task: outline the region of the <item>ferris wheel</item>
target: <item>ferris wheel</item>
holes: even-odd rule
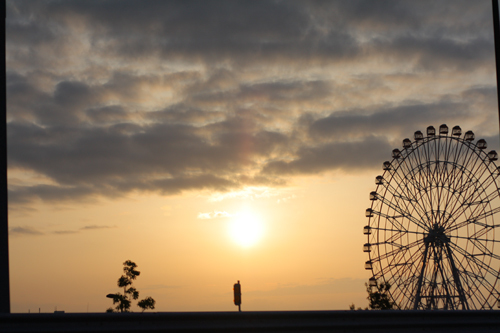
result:
[[[463,137],[459,126],[454,126],[449,136],[448,126],[442,124],[437,134],[434,127],[428,126],[426,137],[419,131],[415,132],[413,141],[404,138],[402,150],[396,149],[392,150],[392,160],[383,163],[383,174],[375,178],[376,190],[370,193],[371,207],[366,210],[368,224],[363,228],[368,240],[362,250],[370,255],[364,269],[371,270],[370,286],[376,286],[378,282],[390,283],[389,294],[398,309],[493,309],[500,298],[500,233],[496,231],[500,222],[493,219],[500,210],[500,170],[495,163],[499,156],[494,150],[486,153],[487,143],[482,139],[474,143],[475,135],[470,130]]]

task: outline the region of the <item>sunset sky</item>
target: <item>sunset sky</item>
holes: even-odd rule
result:
[[[374,181],[394,148],[401,147],[402,140],[431,125],[458,125],[487,140],[490,149],[499,147],[492,15],[489,1],[92,1],[7,1],[6,39],[11,312],[52,312],[56,309],[68,312],[103,312],[113,304],[104,295],[121,291],[115,286],[125,260],[135,261],[141,274],[135,283],[141,297],[152,296],[157,302],[156,311],[234,311],[232,285],[242,281],[242,310],[334,310],[367,305],[364,283],[371,276],[363,267],[368,258],[361,248],[366,239],[362,231]]]

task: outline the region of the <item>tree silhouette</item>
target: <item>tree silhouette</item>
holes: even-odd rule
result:
[[[123,288],[123,294],[119,293],[113,294],[106,296],[113,299],[113,305],[118,304],[115,309],[120,312],[129,312],[131,305],[131,299],[136,300],[139,298],[139,293],[136,288],[132,286],[133,282],[140,274],[140,272],[136,270],[137,266],[134,262],[128,260],[123,263],[124,267],[123,269],[124,273],[118,280],[117,283],[118,287]],[[138,306],[143,309],[144,312],[147,309],[155,309],[155,300],[151,297],[146,297],[146,298],[138,302]],[[114,312],[114,309],[110,307],[105,312]]]
[[[138,306],[143,309],[142,312],[143,312],[147,309],[154,309],[156,301],[152,298],[150,297],[148,297],[138,302]]]
[[[385,282],[381,282],[380,284],[376,286],[375,291],[373,291],[372,287],[365,283],[366,289],[368,293],[369,307],[370,309],[379,310],[390,310],[395,308],[395,303],[391,301],[388,293],[391,287],[389,283]]]
[[[366,283],[365,284],[368,295],[367,299],[369,300],[369,306],[364,309],[358,306],[357,310],[366,310],[370,309],[375,310],[390,310],[396,308],[395,303],[390,300],[389,291],[391,286],[388,282],[383,282],[376,286],[375,290],[370,286]],[[356,308],[354,303],[348,306],[350,310],[355,310]]]

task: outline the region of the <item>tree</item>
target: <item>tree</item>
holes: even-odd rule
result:
[[[147,309],[154,309],[156,301],[152,298],[150,297],[148,297],[138,302],[138,306],[143,309],[142,312],[143,312]]]
[[[365,284],[368,295],[367,299],[369,300],[369,306],[364,309],[365,310],[371,309],[374,310],[388,310],[395,309],[396,307],[395,303],[391,301],[389,294],[389,289],[390,291],[391,286],[388,282],[383,282],[375,286],[375,290],[370,286],[366,283]],[[355,310],[356,308],[354,303],[349,306],[349,310]],[[358,307],[357,310],[364,310],[360,307]]]
[[[389,289],[390,291],[391,285],[387,282],[382,282],[375,287],[375,291],[373,291],[372,287],[365,283],[366,289],[368,293],[369,307],[370,309],[379,310],[390,310],[395,308],[395,303],[391,301],[389,294]]]
[[[123,269],[124,273],[118,280],[117,283],[118,287],[123,288],[123,294],[119,293],[113,294],[107,296],[113,299],[113,305],[118,304],[115,309],[120,312],[129,312],[131,305],[131,299],[136,300],[139,298],[139,293],[136,288],[132,286],[133,282],[140,274],[140,272],[136,270],[137,266],[134,262],[128,260],[123,263],[124,267]],[[155,300],[151,297],[146,297],[146,298],[138,302],[138,306],[143,309],[144,312],[147,309],[154,309],[155,304]],[[105,312],[114,312],[113,308],[108,308]]]

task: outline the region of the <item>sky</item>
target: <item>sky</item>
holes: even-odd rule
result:
[[[498,150],[498,121],[491,1],[112,1],[19,1],[7,1],[6,38],[10,274],[12,312],[54,312],[103,312],[113,304],[104,295],[121,291],[116,285],[125,260],[135,261],[141,274],[134,283],[142,298],[149,295],[157,301],[155,311],[235,311],[231,286],[241,280],[243,311],[291,310],[338,310],[367,305],[365,283],[371,274],[363,269],[367,257],[361,248],[366,239],[362,231],[374,181],[394,148],[401,148],[402,140],[431,125],[460,126],[487,140],[490,148]]]

